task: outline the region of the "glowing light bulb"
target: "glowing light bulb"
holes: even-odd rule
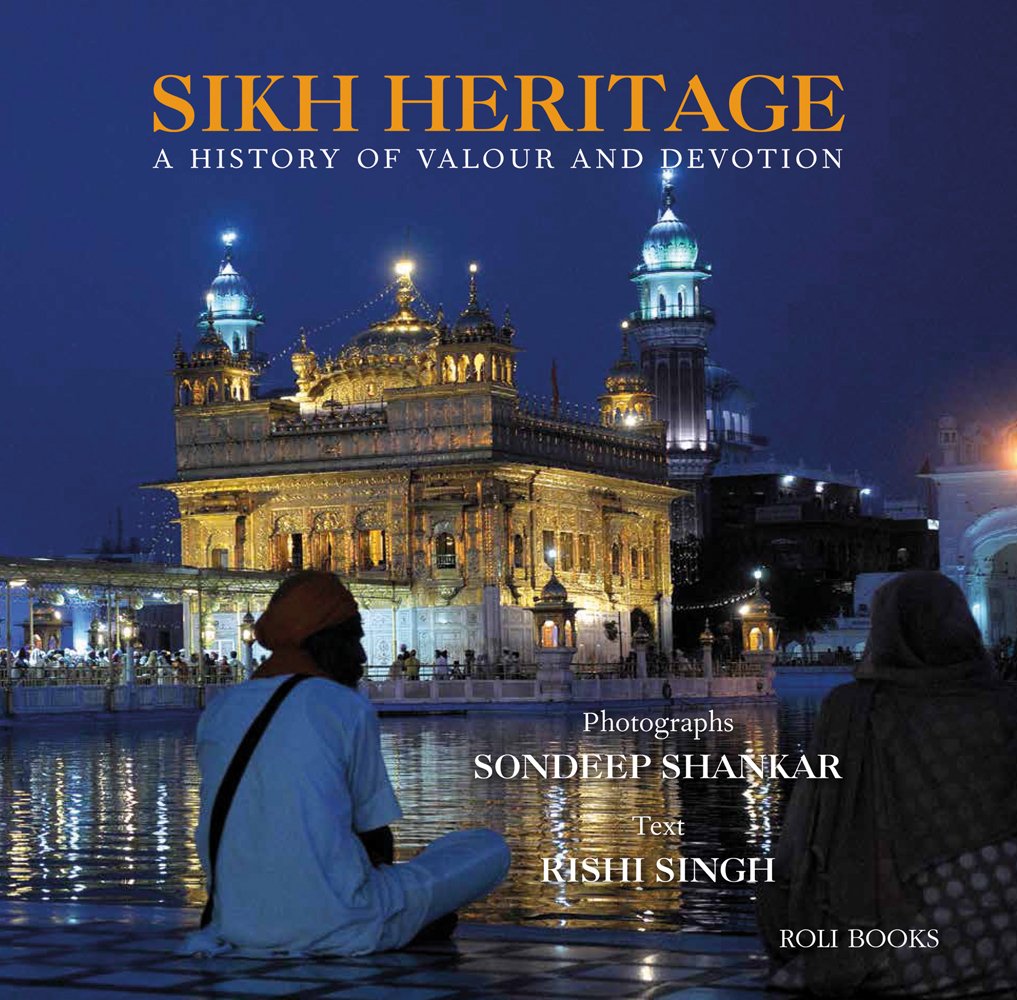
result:
[[[228,247],[231,247],[237,238],[236,232],[232,230],[228,230],[221,234],[221,239],[224,245]]]
[[[211,311],[212,305],[214,298],[213,292],[208,292],[206,296],[206,304],[210,312]]]
[[[670,169],[664,169],[662,173],[663,179],[667,184],[672,180],[673,176],[673,171]]]
[[[621,328],[624,330],[628,329],[629,325],[629,321],[625,320],[621,322]]]
[[[761,580],[763,574],[761,569],[757,568],[752,573],[753,578],[757,581]]]
[[[476,274],[478,271],[478,265],[475,263],[469,263],[469,272],[472,274]]]
[[[408,260],[400,260],[395,265],[395,272],[398,277],[407,277],[411,275],[414,269],[414,265],[412,261]]]

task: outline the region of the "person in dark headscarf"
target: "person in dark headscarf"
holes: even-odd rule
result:
[[[259,643],[273,652],[248,682],[228,687],[207,706],[198,726],[197,753],[202,778],[200,815],[195,839],[211,890],[202,929],[188,938],[187,951],[213,953],[232,948],[250,954],[317,954],[354,955],[401,947],[422,937],[451,933],[456,909],[492,890],[507,874],[510,854],[502,836],[491,830],[459,830],[441,837],[408,862],[393,864],[391,824],[402,816],[382,757],[377,717],[369,702],[356,689],[366,658],[361,642],[363,630],[356,600],[334,574],[307,570],[289,577],[278,589],[254,629]],[[270,698],[296,674],[310,678],[290,689],[255,747],[232,800],[219,841],[214,879],[210,863],[210,846],[217,794],[239,745]]]
[[[1017,996],[1017,689],[998,680],[961,590],[940,573],[915,571],[895,577],[878,589],[873,602],[871,636],[852,683],[834,689],[824,700],[809,752],[838,755],[842,778],[796,784],[774,861],[775,882],[763,885],[758,904],[761,929],[776,969],[772,984],[824,996],[895,995],[930,997],[971,996],[993,991]],[[812,936],[797,931],[825,931],[824,947],[810,947]]]

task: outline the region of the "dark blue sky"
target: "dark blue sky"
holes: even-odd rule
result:
[[[405,249],[418,261],[417,281],[429,300],[457,313],[464,299],[464,268],[471,258],[482,264],[482,294],[498,310],[510,303],[518,332],[523,387],[546,393],[551,359],[557,357],[562,397],[592,402],[617,351],[617,323],[635,304],[628,276],[656,210],[658,181],[654,171],[423,172],[409,158],[414,146],[551,146],[564,166],[577,146],[743,145],[844,146],[840,172],[701,170],[680,177],[678,206],[715,270],[706,298],[719,312],[712,353],[756,394],[755,426],[786,459],[861,471],[894,494],[915,492],[911,474],[931,449],[935,417],[948,408],[982,418],[1009,412],[1017,372],[1012,321],[1014,78],[1012,4],[1000,2],[591,3],[279,3],[69,4],[38,0],[7,14],[3,237],[5,487],[0,492],[0,552],[49,554],[78,550],[104,530],[118,502],[145,533],[163,509],[134,486],[173,476],[170,358],[177,330],[192,344],[195,318],[220,256],[217,234],[227,225],[238,229],[237,265],[250,278],[268,320],[259,345],[271,354],[291,343],[300,325],[315,326],[369,298],[389,280],[391,261]],[[393,73],[545,73],[572,80],[580,73],[664,73],[678,93],[694,72],[718,95],[747,74],[839,73],[846,128],[837,136],[662,135],[624,136],[604,103],[607,132],[598,135],[384,135],[382,77]],[[162,73],[359,73],[357,135],[152,135],[152,82]],[[188,171],[183,165],[191,145],[403,146],[403,168],[392,171]],[[334,348],[359,328],[347,322],[313,343],[318,350]],[[173,172],[150,169],[161,144],[179,163]],[[671,93],[651,103],[666,124],[675,110]],[[268,375],[270,385],[290,376],[285,361]]]

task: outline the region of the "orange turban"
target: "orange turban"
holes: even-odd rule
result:
[[[352,594],[333,573],[310,570],[297,573],[283,582],[272,597],[267,608],[255,624],[255,635],[261,646],[274,651],[300,648],[307,638],[322,630],[346,621],[358,613],[358,606]]]

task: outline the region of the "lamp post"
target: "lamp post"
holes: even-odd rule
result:
[[[243,676],[245,681],[251,679],[252,667],[252,647],[255,639],[254,624],[255,620],[249,608],[241,622],[240,636],[242,641],[242,660]]]
[[[552,573],[539,598],[533,605],[535,652],[537,663],[537,689],[542,700],[566,701],[571,699],[573,676],[571,666],[577,647],[575,618],[578,610],[568,598],[566,589],[557,578],[552,567]]]
[[[209,612],[201,623],[201,644],[202,648],[200,657],[201,665],[200,667],[202,679],[202,684],[207,683],[206,674],[206,652],[211,649],[216,641],[217,635],[215,617]]]
[[[121,619],[119,633],[124,642],[125,660],[125,672],[124,681],[126,685],[133,686],[135,682],[134,650],[133,641],[137,634],[136,624],[127,616]]]

